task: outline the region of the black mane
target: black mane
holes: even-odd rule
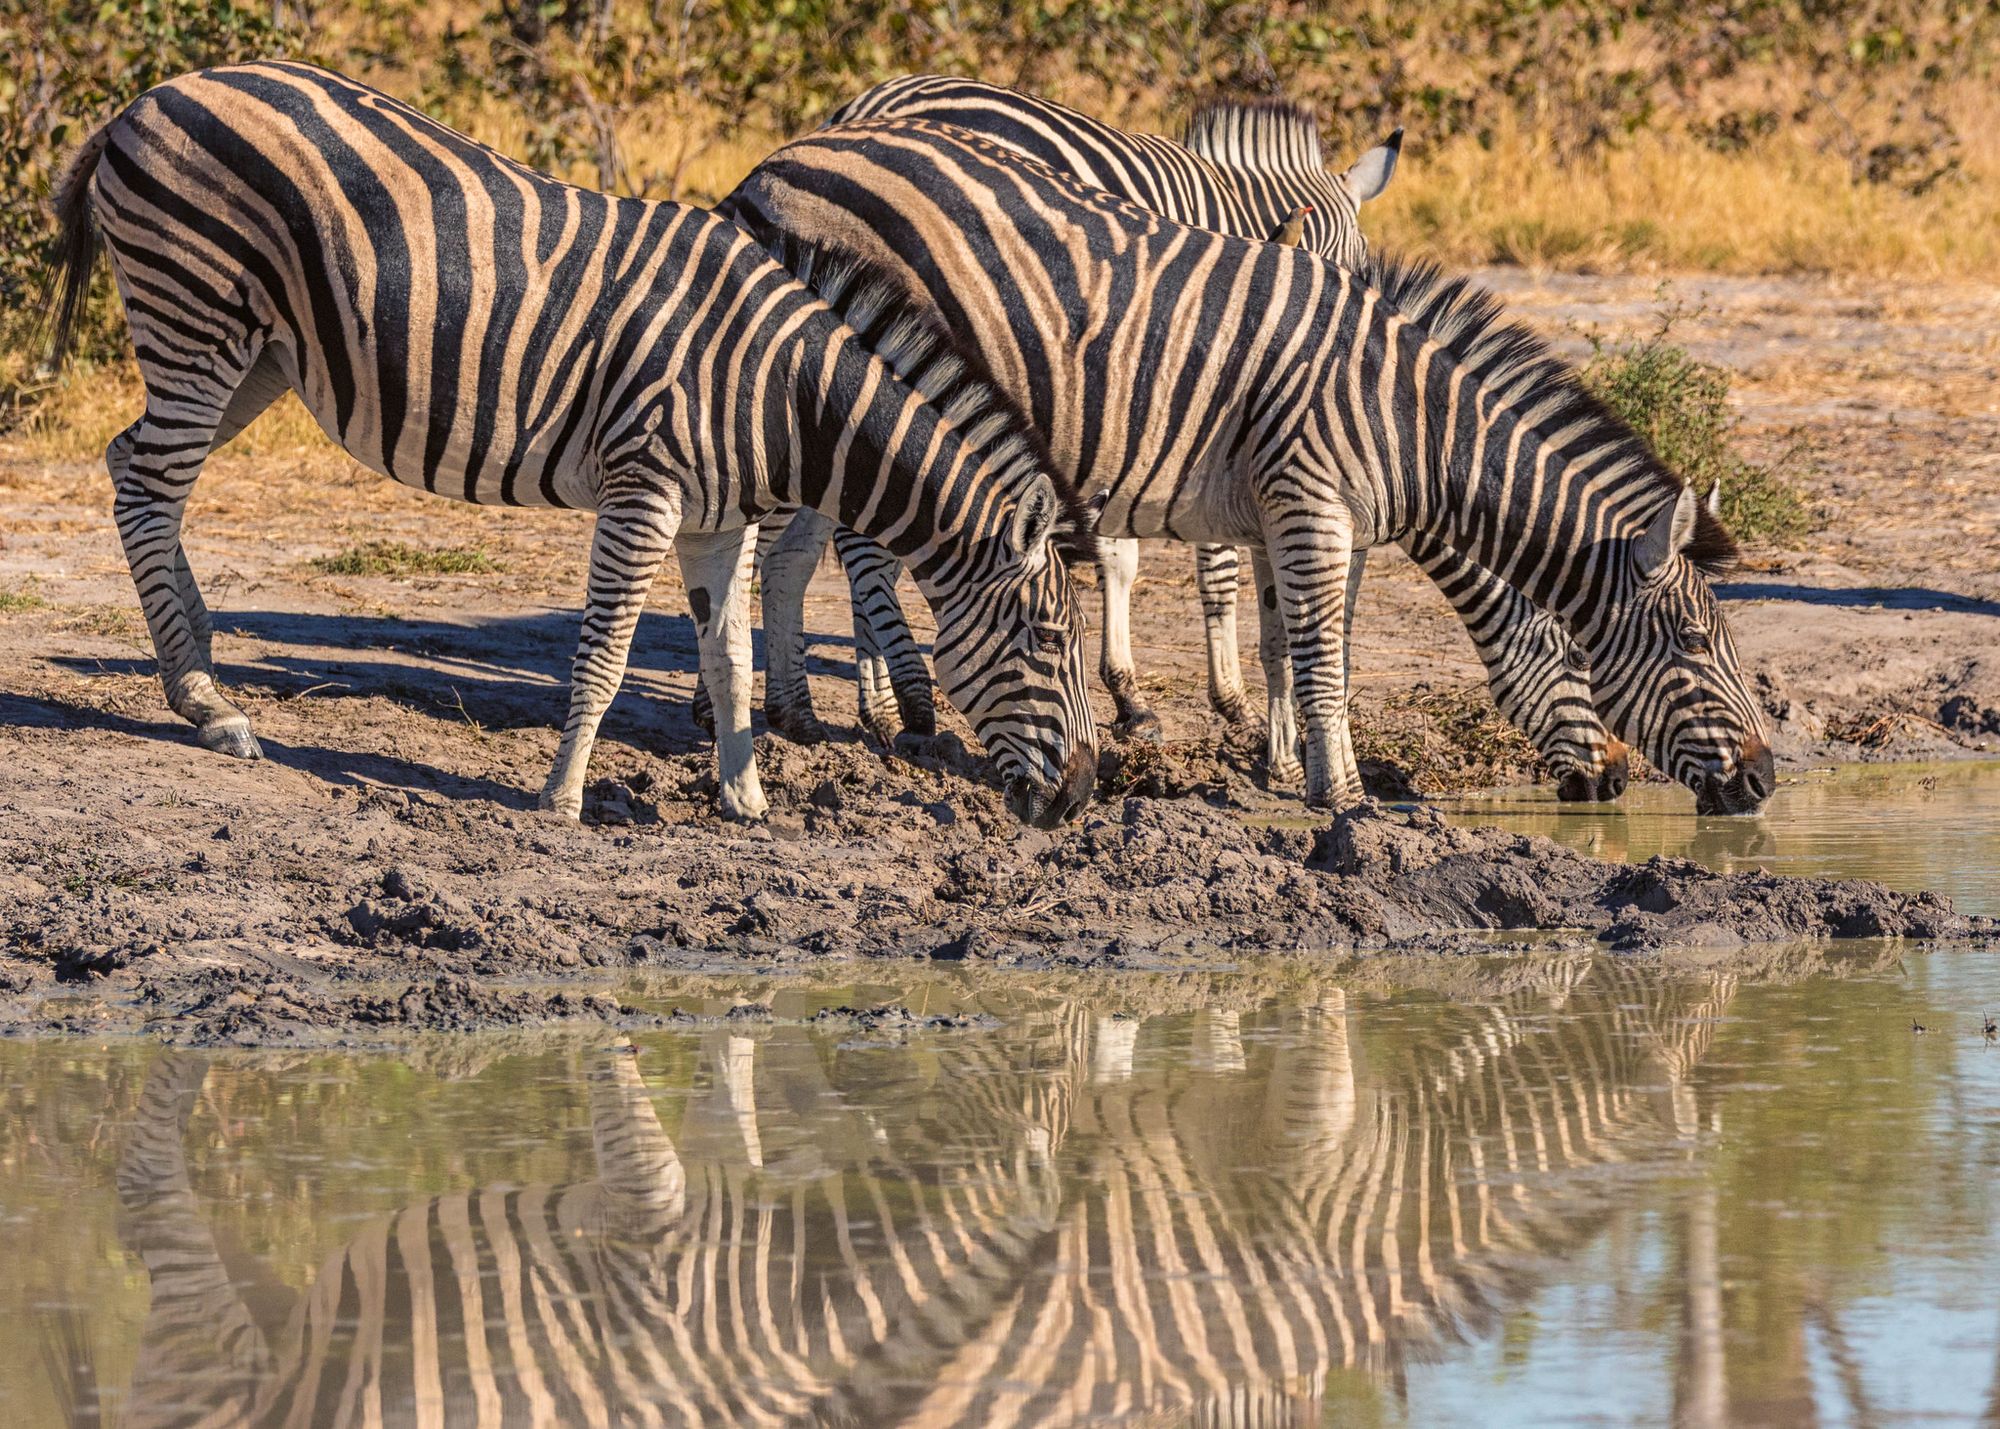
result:
[[[975,444],[985,448],[994,467],[1025,482],[1038,472],[1050,475],[1061,507],[1054,533],[1067,557],[1094,560],[1094,518],[1068,478],[1056,466],[1039,431],[1019,404],[995,381],[977,353],[958,342],[954,334],[895,277],[850,250],[777,232],[769,235],[765,245],[775,259],[827,303],[896,374],[934,405]]]

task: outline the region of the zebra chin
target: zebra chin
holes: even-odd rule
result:
[[[1092,751],[1084,745],[1072,746],[1058,782],[1051,787],[1024,775],[1010,776],[1006,782],[1006,801],[1010,811],[1023,823],[1036,828],[1055,828],[1078,817],[1089,802],[1094,792],[1096,776],[1096,762]]]

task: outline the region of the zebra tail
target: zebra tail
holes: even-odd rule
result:
[[[88,295],[100,241],[90,202],[90,184],[107,143],[111,127],[107,122],[85,139],[68,161],[55,187],[53,207],[59,231],[43,281],[41,316],[44,362],[51,374],[59,370],[71,347]]]
[[[102,1425],[108,1422],[100,1389],[94,1343],[81,1313],[73,1308],[37,1312],[41,1356],[63,1424],[71,1429],[86,1425]]]

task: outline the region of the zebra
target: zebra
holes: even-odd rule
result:
[[[132,1423],[441,1423],[469,1410],[477,1423],[779,1425],[812,1421],[816,1404],[887,1345],[906,1363],[927,1324],[979,1323],[993,1312],[986,1300],[1053,1224],[1057,1197],[1050,1130],[1027,1123],[1041,1069],[1019,1065],[1021,1047],[986,1038],[896,1134],[842,1107],[810,1046],[716,1031],[701,1039],[697,1078],[706,1082],[669,1137],[630,1045],[591,1052],[586,1076],[595,1177],[565,1184],[487,1185],[431,1197],[366,1222],[330,1255],[289,1308],[260,1314],[239,1293],[191,1185],[184,1140],[210,1065],[200,1054],[167,1050],[150,1065],[117,1171],[121,1240],[145,1267],[152,1292],[126,1415]],[[754,1090],[760,1060],[793,1093],[794,1122],[781,1150]]]
[[[194,1190],[184,1145],[210,1063],[197,1053],[163,1051],[150,1066],[116,1169],[121,1241],[145,1265],[151,1297],[126,1406],[132,1423],[438,1422],[472,1406],[505,1423],[1059,1423],[1136,1411],[1209,1414],[1232,1402],[1248,1423],[1294,1400],[1315,1401],[1341,1369],[1383,1377],[1495,1323],[1531,1280],[1530,1262],[1581,1244],[1599,1227],[1604,1168],[1653,1165],[1699,1144],[1706,1129],[1692,1082],[1735,987],[1729,975],[1683,982],[1597,959],[1561,975],[1567,1016],[1532,972],[1492,999],[1372,1034],[1370,1010],[1334,984],[1181,1015],[1111,1016],[1062,998],[938,1051],[938,1073],[885,1092],[882,1053],[823,1052],[800,1027],[702,1032],[678,1128],[669,1136],[631,1046],[593,1050],[583,1063],[595,1176],[559,1185],[482,1185],[429,1197],[356,1226],[289,1306],[241,1295]]]
[[[854,248],[902,280],[975,350],[1046,435],[1059,469],[1100,506],[1098,535],[1253,545],[1264,625],[1271,763],[1282,763],[1297,706],[1305,727],[1305,801],[1324,808],[1363,797],[1347,722],[1343,611],[1352,550],[1415,534],[1450,547],[1558,617],[1587,663],[1593,702],[1608,728],[1694,792],[1702,812],[1753,812],[1776,784],[1760,706],[1747,687],[1707,575],[1727,568],[1735,544],[1703,502],[1490,295],[1427,264],[1377,258],[1349,271],[1315,254],[1175,224],[972,133],[930,121],[873,120],[810,134],[769,156],[726,200],[722,210],[764,239],[811,232]]]
[[[729,222],[692,206],[614,198],[560,183],[482,146],[370,87],[308,64],[263,62],[193,72],[144,93],[88,139],[58,188],[62,234],[51,351],[67,348],[100,241],[109,252],[147,393],[146,413],[107,448],[118,527],[152,636],[168,701],[210,748],[241,759],[261,757],[246,715],[216,688],[209,619],[180,539],[184,504],[206,458],[287,389],[296,390],[323,430],[358,462],[408,485],[475,503],[581,508],[596,512],[585,609],[560,744],[540,805],[577,819],[591,744],[621,678],[645,595],[670,548],[678,555],[696,619],[702,681],[727,716],[717,745],[724,816],[755,820],[765,813],[749,725],[748,567],[758,516],[779,505],[818,505],[909,561],[940,622],[940,683],[986,745],[1023,820],[1056,824],[1082,808],[1096,774],[1078,602],[1051,540],[1085,521],[1017,410],[892,289],[857,264],[803,245],[791,272]]]
[[[870,118],[928,118],[980,133],[1093,186],[1189,225],[1308,247],[1343,266],[1358,266],[1367,253],[1358,222],[1358,207],[1387,187],[1400,150],[1401,130],[1339,175],[1324,164],[1312,111],[1280,102],[1210,103],[1192,114],[1182,143],[1120,130],[1062,106],[982,81],[924,74],[880,83],[835,113],[830,126]],[[1402,544],[1452,602],[1481,658],[1496,706],[1535,743],[1562,799],[1617,798],[1628,781],[1627,755],[1594,712],[1581,655],[1556,620],[1447,545],[1413,533]],[[867,540],[839,531],[836,547],[855,591],[856,646],[890,650],[856,666],[870,686],[860,698],[865,726],[883,726],[883,685],[892,685],[908,719],[920,721],[929,686],[894,598],[895,564]],[[779,560],[766,560],[763,588],[767,627],[767,714],[774,726],[811,732],[813,718],[804,679],[793,674],[803,654],[801,603],[826,525],[814,512],[790,524]],[[1241,574],[1235,547],[1198,545],[1195,568],[1205,624],[1209,703],[1229,724],[1245,723],[1248,715],[1237,655],[1236,598]],[[1130,542],[1106,542],[1102,671],[1127,731],[1158,733],[1157,720],[1137,702],[1127,611],[1137,549]],[[1351,567],[1346,614],[1350,630],[1363,561],[1359,551]],[[1287,751],[1279,782],[1297,778],[1296,762]]]

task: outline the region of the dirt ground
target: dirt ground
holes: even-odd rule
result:
[[[770,826],[737,830],[715,820],[705,744],[687,716],[695,647],[676,575],[659,586],[597,756],[582,829],[532,810],[555,745],[586,554],[588,519],[565,513],[478,510],[404,491],[322,451],[217,456],[192,502],[187,545],[217,619],[216,658],[268,756],[244,765],[203,752],[164,706],[97,463],[45,461],[20,439],[0,448],[0,1028],[111,1031],[146,1027],[187,1040],[281,1041],[382,1029],[623,1016],[606,971],[902,954],[1026,963],[1153,965],[1261,950],[1471,946],[1475,929],[1556,927],[1621,948],[1835,935],[1961,936],[1974,926],[1934,903],[1868,888],[1709,876],[1688,865],[1604,866],[1513,835],[1446,830],[1427,814],[1382,814],[1316,837],[1207,714],[1191,558],[1181,549],[1148,550],[1134,618],[1141,675],[1171,741],[1163,753],[1110,746],[1100,801],[1083,823],[1052,836],[1015,827],[973,763],[941,747],[889,756],[854,739],[812,751],[761,737]],[[1804,481],[1826,524],[1797,551],[1759,551],[1721,590],[1739,649],[1768,701],[1790,764],[2000,749],[2000,294],[1959,290],[1868,292],[1832,283],[1698,279],[1676,286],[1709,309],[1680,336],[1735,370],[1752,454],[1805,438],[1818,454]],[[1357,626],[1358,738],[1380,793],[1432,792],[1532,777],[1525,748],[1479,708],[1477,662],[1448,609],[1399,553],[1377,553]],[[1520,312],[1556,332],[1642,330],[1656,305],[1650,280],[1490,275]],[[328,575],[308,562],[377,539],[481,549],[497,571],[413,577]],[[853,720],[844,583],[823,570],[808,605],[816,699],[835,726]],[[1255,689],[1254,622],[1245,606],[1245,675]]]

